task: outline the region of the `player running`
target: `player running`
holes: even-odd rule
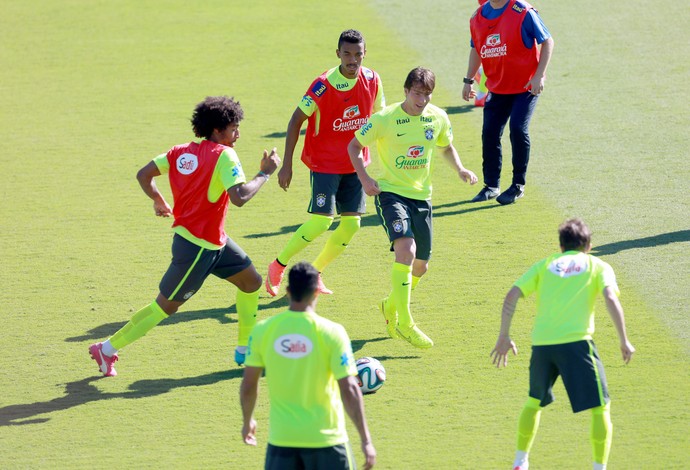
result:
[[[262,280],[248,256],[223,230],[229,202],[240,207],[253,198],[281,162],[274,148],[270,154],[265,149],[258,174],[247,183],[239,158],[233,148],[240,136],[239,125],[244,115],[239,103],[225,96],[207,98],[196,106],[191,122],[194,133],[201,141],[176,146],[159,156],[139,170],[136,177],[145,194],[154,201],[153,208],[156,216],[166,217],[173,216],[172,262],[160,283],[160,292],[154,301],[137,312],[128,323],[105,342],[92,344],[88,350],[105,376],[117,376],[114,364],[118,359],[118,350],[139,339],[163,320],[174,313],[200,289],[205,279],[212,274],[237,286],[236,306],[239,319],[238,347],[235,352],[235,360],[240,366],[244,361],[249,334],[255,323]],[[172,210],[157,188],[153,178],[167,172],[175,204]]]
[[[367,195],[374,196],[377,211],[395,254],[392,276],[392,292],[381,302],[380,307],[386,320],[388,333],[392,338],[401,337],[417,348],[431,348],[434,342],[415,325],[410,310],[410,295],[422,276],[426,273],[432,250],[431,160],[436,148],[453,167],[463,181],[475,184],[478,179],[473,172],[464,168],[454,147],[450,121],[446,113],[430,103],[435,84],[435,75],[430,70],[419,67],[409,72],[404,85],[405,102],[394,104],[373,115],[355,135],[348,147],[350,158]],[[383,170],[383,176],[376,180],[367,175],[362,149],[375,142]]]
[[[571,219],[559,226],[561,252],[536,263],[514,284],[504,300],[499,338],[491,354],[497,367],[506,366],[508,351],[517,354],[517,347],[510,337],[510,327],[518,300],[533,293],[537,294],[537,309],[532,338],[532,353],[529,370],[530,379],[529,396],[519,418],[516,459],[513,466],[515,470],[528,470],[528,455],[536,435],[542,409],[554,400],[552,388],[559,374],[562,378],[574,413],[592,409],[591,438],[595,470],[606,469],[612,437],[612,426],[610,416],[610,401],[603,366],[592,339],[594,331],[594,304],[597,294],[603,294],[607,308],[618,333],[623,360],[627,364],[636,350],[627,338],[623,309],[618,299],[619,292],[614,272],[609,265],[589,253],[591,246],[591,231],[580,219]]]
[[[311,218],[300,226],[277,257],[269,266],[266,281],[266,288],[271,297],[278,294],[286,266],[291,258],[330,228],[336,212],[340,214],[340,223],[328,239],[323,249],[313,264],[320,273],[344,251],[360,227],[361,216],[365,211],[365,195],[347,154],[347,146],[354,132],[360,128],[373,111],[380,110],[386,104],[380,77],[373,71],[362,66],[366,51],[365,41],[360,32],[355,30],[346,30],[340,35],[336,52],[340,65],[324,72],[312,82],[288,123],[283,165],[278,173],[279,186],[285,191],[289,188],[293,173],[293,154],[303,122],[308,121],[304,146],[301,159],[309,169],[312,194],[308,209]],[[319,293],[332,294],[319,276]],[[363,150],[364,165],[369,163],[368,149]]]

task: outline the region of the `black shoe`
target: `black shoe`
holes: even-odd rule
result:
[[[490,200],[496,198],[499,194],[500,190],[496,190],[492,189],[486,186],[470,201],[473,202],[482,202]]]
[[[507,190],[502,193],[496,198],[497,202],[503,205],[507,205],[513,203],[524,195],[524,191],[521,187],[516,184],[512,184]]]

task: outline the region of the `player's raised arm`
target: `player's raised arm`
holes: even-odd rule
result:
[[[260,163],[260,170],[252,180],[245,183],[236,184],[227,190],[233,205],[240,207],[253,198],[257,194],[259,190],[268,179],[275,171],[280,161],[276,148],[273,148],[270,153],[266,150],[263,151],[263,157]]]

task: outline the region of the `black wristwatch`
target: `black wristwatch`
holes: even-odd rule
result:
[[[474,84],[475,81],[476,80],[465,77],[463,79],[463,83],[466,84],[470,84],[470,85]]]

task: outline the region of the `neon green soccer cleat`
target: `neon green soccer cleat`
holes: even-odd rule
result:
[[[425,349],[431,348],[433,345],[433,341],[425,334],[414,324],[410,327],[404,328],[399,325],[397,327],[397,332],[401,338],[418,348]]]
[[[391,306],[387,297],[380,302],[379,307],[383,315],[386,322],[386,328],[388,333],[390,337],[395,339],[400,338],[396,330],[397,324],[397,313]]]

